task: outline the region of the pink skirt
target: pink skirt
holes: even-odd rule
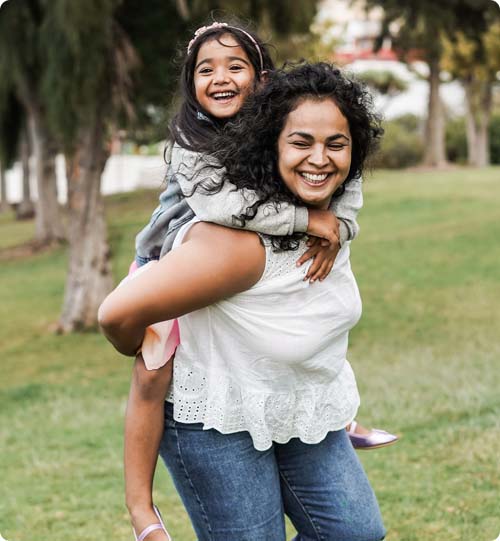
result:
[[[156,323],[147,327],[145,333],[142,345],[141,350],[145,365],[148,370],[158,369],[165,365],[173,356],[177,347],[180,343],[180,336],[178,323],[177,319],[173,319]],[[156,261],[152,261],[141,267],[138,267],[135,261],[130,266],[128,275],[122,282],[133,278],[144,271],[149,265],[158,263]]]

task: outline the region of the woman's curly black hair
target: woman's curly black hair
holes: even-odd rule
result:
[[[247,221],[255,217],[258,208],[265,204],[273,204],[279,209],[280,202],[288,202],[298,205],[304,205],[281,180],[278,167],[278,139],[288,116],[304,99],[332,99],[346,118],[350,129],[352,144],[351,166],[346,179],[336,195],[341,194],[346,183],[361,176],[368,157],[376,148],[383,131],[380,126],[380,118],[375,114],[371,95],[363,84],[350,78],[336,67],[327,63],[304,63],[269,73],[268,79],[257,92],[248,98],[235,121],[227,123],[223,131],[215,137],[210,153],[225,168],[222,181],[230,181],[239,190],[246,188],[256,191],[258,200],[241,215],[232,217],[236,226],[244,226]],[[273,238],[273,247],[283,250],[296,249],[300,235]],[[217,191],[221,186],[200,186],[208,192]]]

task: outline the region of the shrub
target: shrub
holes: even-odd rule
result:
[[[402,127],[409,131],[413,133],[420,133],[420,128],[422,124],[422,119],[414,114],[406,113],[394,119],[393,122],[395,122]]]
[[[419,163],[423,157],[423,144],[420,134],[418,130],[419,120],[415,115],[407,114],[384,123],[384,128],[385,132],[382,141],[380,150],[375,159],[375,167],[396,169],[408,167]]]
[[[422,161],[424,150],[422,138],[419,129],[421,120],[416,115],[406,114],[384,123],[385,133],[382,140],[381,148],[374,161],[375,167],[397,169],[415,165]],[[447,159],[452,162],[463,164],[467,163],[467,144],[465,122],[465,117],[456,117],[447,121],[446,128],[446,149]],[[500,111],[497,110],[492,116],[489,130],[490,140],[490,155],[492,164],[500,164]]]
[[[490,155],[492,164],[500,164],[500,111],[496,111],[498,112],[494,113],[491,120],[489,133],[490,137]]]
[[[461,163],[467,163],[467,143],[466,136],[465,119],[462,117],[457,117],[447,121],[446,128],[446,149],[447,159],[452,162]]]

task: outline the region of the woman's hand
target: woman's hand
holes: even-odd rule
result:
[[[297,262],[297,266],[300,266],[312,258],[314,259],[303,281],[310,280],[311,284],[317,280],[323,281],[326,278],[332,269],[337,255],[340,249],[340,243],[338,242],[323,245],[324,239],[316,237],[311,237],[308,242],[309,249],[301,256]]]

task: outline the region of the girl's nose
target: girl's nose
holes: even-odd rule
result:
[[[214,72],[213,82],[219,84],[225,83],[228,82],[228,75],[226,70],[221,68],[222,69],[216,69]]]

